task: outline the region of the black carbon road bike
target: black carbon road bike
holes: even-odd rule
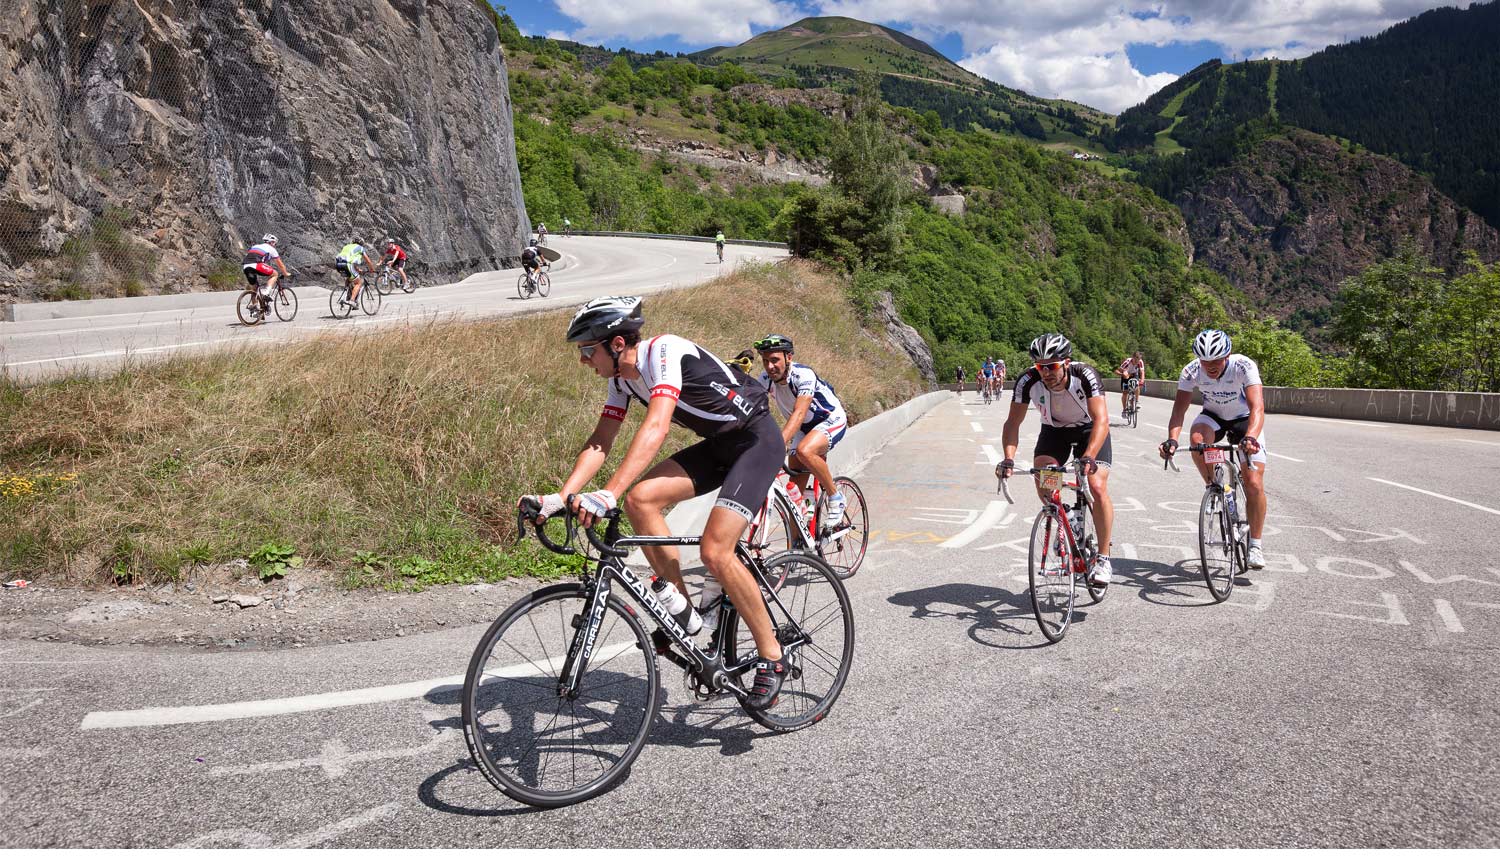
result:
[[[1244,506],[1245,500],[1241,475],[1241,463],[1248,465],[1248,456],[1242,445],[1220,444],[1193,444],[1188,447],[1189,452],[1201,452],[1213,472],[1213,482],[1206,488],[1200,503],[1198,540],[1200,572],[1215,601],[1222,602],[1232,594],[1236,577],[1248,570],[1248,536],[1249,528]],[[1164,462],[1164,467],[1180,471],[1170,455]]]
[[[602,794],[624,779],[645,742],[662,700],[656,657],[664,657],[681,668],[688,691],[699,702],[725,695],[736,697],[752,720],[773,731],[789,733],[824,719],[842,690],[852,663],[854,638],[853,610],[843,585],[824,561],[801,551],[789,551],[758,561],[738,542],[736,553],[758,584],[789,669],[777,703],[763,712],[745,706],[759,653],[727,593],[720,597],[717,622],[711,634],[688,635],[623,559],[632,547],[698,545],[700,537],[620,536],[620,509],[610,510],[602,539],[592,528],[581,531],[595,554],[583,553],[596,567],[580,581],[546,586],[516,601],[483,635],[470,660],[462,692],[462,719],[467,746],[483,776],[509,797],[535,807],[571,805]],[[568,511],[560,515],[567,531],[561,543],[548,537],[546,522],[537,524],[538,511],[527,502],[518,513],[518,535],[531,525],[539,542],[554,553],[575,555],[576,522]],[[644,622],[655,623],[656,631],[648,635]]]

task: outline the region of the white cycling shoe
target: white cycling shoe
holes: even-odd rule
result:
[[[1112,566],[1111,561],[1107,558],[1101,557],[1096,560],[1094,565],[1089,574],[1089,579],[1090,583],[1096,586],[1105,586],[1109,585],[1112,579]]]
[[[1266,568],[1266,562],[1264,554],[1260,546],[1252,546],[1248,548],[1246,563],[1250,569],[1258,570]]]
[[[828,496],[826,507],[826,520],[829,525],[836,526],[843,518],[847,505],[847,500],[845,496],[841,494]]]

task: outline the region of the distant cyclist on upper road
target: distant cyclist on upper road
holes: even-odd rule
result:
[[[252,246],[246,253],[242,261],[242,270],[251,288],[258,288],[260,276],[268,277],[264,291],[258,293],[263,310],[268,307],[267,297],[273,296],[280,276],[291,276],[277,249],[278,239],[275,234],[265,234],[260,243]]]
[[[995,360],[995,370],[997,394],[1003,394],[1005,387],[1005,383],[1007,372],[1005,360],[1002,357]]]
[[[1262,547],[1262,535],[1267,513],[1267,498],[1264,481],[1267,463],[1263,432],[1265,418],[1262,383],[1256,362],[1241,354],[1232,354],[1231,338],[1221,330],[1209,329],[1198,334],[1193,343],[1195,359],[1184,367],[1180,375],[1166,440],[1160,445],[1159,452],[1165,458],[1177,451],[1179,435],[1194,389],[1202,393],[1203,407],[1192,423],[1189,437],[1192,444],[1218,442],[1227,436],[1230,444],[1240,445],[1249,456],[1249,468],[1241,474],[1246,493],[1250,538],[1246,564],[1253,569],[1263,569],[1266,563]],[[1212,474],[1201,452],[1192,452],[1192,458],[1205,484],[1213,485]]]
[[[966,373],[963,367],[960,365],[955,367],[955,378],[958,392],[961,394],[963,392]]]
[[[547,229],[544,222],[539,222],[536,227],[536,231],[535,232],[539,243],[545,244],[547,235]]]
[[[573,507],[587,526],[604,517],[621,498],[635,531],[648,535],[670,534],[662,512],[677,502],[720,489],[702,534],[700,557],[712,575],[719,580],[754,637],[759,656],[747,706],[762,711],[774,705],[788,668],[757,583],[736,555],[736,544],[764,500],[782,465],[785,446],[768,408],[766,391],[755,381],[686,338],[663,334],[644,341],[639,334],[644,322],[639,297],[600,297],[579,308],[567,330],[567,340],[577,345],[580,362],[609,382],[603,413],[558,494],[525,497],[538,503],[543,518],[562,510],[569,495],[579,494],[604,465],[632,401],[646,405],[645,416],[620,464],[603,488],[577,496]],[[642,548],[655,573],[686,595],[675,547]],[[675,422],[703,438],[647,470]]]
[[[726,240],[722,230],[717,230],[715,237],[715,243],[719,261],[722,262],[724,257],[724,247]]]
[[[1008,478],[1013,474],[1020,429],[1028,404],[1035,403],[1043,422],[1033,455],[1033,467],[1064,465],[1072,456],[1080,462],[1093,499],[1092,511],[1099,542],[1099,555],[1088,579],[1095,585],[1107,585],[1113,577],[1110,557],[1113,511],[1108,489],[1112,450],[1105,390],[1096,372],[1086,364],[1071,362],[1071,341],[1056,333],[1038,336],[1028,348],[1035,365],[1017,377],[1011,410],[1002,432],[1003,459],[996,467],[997,477]],[[1037,493],[1045,502],[1046,498],[1037,479]]]
[[[570,219],[564,215],[563,219],[564,233],[564,237],[570,237],[572,225]]]
[[[407,287],[408,279],[405,269],[408,259],[408,253],[391,238],[387,237],[384,242],[384,250],[380,264],[385,265],[389,259],[389,265],[401,276],[403,290]]]
[[[839,492],[825,458],[846,433],[848,423],[846,412],[833,388],[805,364],[793,362],[793,341],[781,334],[771,334],[753,344],[766,371],[759,377],[760,384],[769,391],[785,419],[781,434],[784,444],[794,449],[787,462],[792,469],[812,472],[829,495],[827,517],[829,525],[836,525],[842,519],[847,503],[845,496]]]
[[[531,238],[528,244],[521,253],[521,263],[527,276],[528,284],[534,288],[536,284],[536,278],[546,260],[540,251],[538,238]]]
[[[347,279],[352,280],[352,287],[347,299],[341,300],[341,306],[357,307],[359,294],[364,283],[363,276],[368,271],[361,268],[361,264],[369,266],[369,254],[361,240],[356,238],[344,246],[337,255],[335,261],[336,270]]]
[[[1144,383],[1146,366],[1141,351],[1136,351],[1133,355],[1122,361],[1115,371],[1122,379],[1122,412],[1126,409],[1128,398],[1128,392],[1132,390],[1139,392]]]

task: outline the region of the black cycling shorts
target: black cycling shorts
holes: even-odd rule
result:
[[[1050,457],[1060,464],[1065,464],[1072,458],[1081,458],[1085,453],[1093,428],[1092,424],[1075,427],[1055,427],[1043,423],[1033,454],[1033,460],[1040,455]],[[1096,460],[1100,466],[1109,467],[1112,463],[1112,445],[1111,436],[1107,433]]]
[[[784,461],[786,451],[780,430],[768,412],[763,412],[740,429],[700,441],[675,453],[669,458],[679,465],[692,481],[695,495],[703,495],[715,489],[721,489],[714,507],[724,507],[751,521],[764,503],[766,496]]]

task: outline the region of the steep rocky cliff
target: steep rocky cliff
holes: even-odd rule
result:
[[[1395,253],[1403,243],[1412,242],[1439,266],[1450,269],[1462,262],[1465,249],[1474,249],[1487,263],[1500,257],[1500,232],[1438,191],[1429,180],[1394,160],[1362,150],[1353,153],[1330,138],[1294,129],[1285,135],[1267,138],[1229,166],[1179,195],[1176,201],[1186,219],[1198,260],[1220,272],[1261,306],[1281,318],[1316,324],[1324,318],[1342,280]]]
[[[266,232],[277,233],[292,269],[314,278],[326,275],[334,252],[352,235],[398,237],[435,274],[452,276],[495,267],[518,254],[528,227],[516,163],[506,69],[494,25],[472,0],[21,0],[0,33],[0,103],[12,108],[0,115],[0,301],[41,297],[67,286],[67,294],[188,291],[225,284],[244,247]]]

